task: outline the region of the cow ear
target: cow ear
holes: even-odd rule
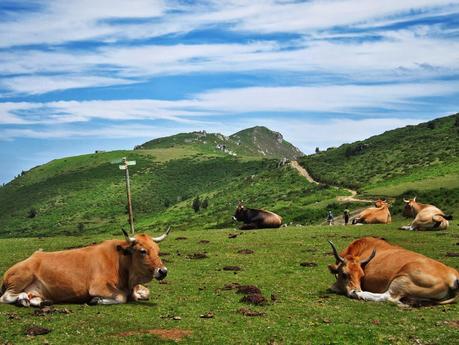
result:
[[[329,271],[333,274],[338,274],[338,265],[334,264],[332,264],[328,265],[328,267]]]
[[[121,245],[117,245],[116,249],[124,255],[126,256],[128,255],[132,255],[134,252],[134,248],[130,246],[126,247],[124,247]]]

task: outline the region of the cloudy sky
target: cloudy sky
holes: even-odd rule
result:
[[[386,130],[450,114],[459,111],[459,1],[426,0],[327,0],[293,1],[288,0],[180,1],[140,0],[53,0],[1,0],[0,6],[0,158],[3,163],[0,175],[0,183],[5,183],[22,171],[59,157],[92,152],[97,149],[109,150],[129,148],[156,137],[200,129],[227,134],[255,125],[263,125],[283,133],[285,138],[308,154],[317,146],[324,148],[368,137]]]

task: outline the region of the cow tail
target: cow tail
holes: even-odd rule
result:
[[[0,292],[0,297],[3,296],[3,295],[6,291],[6,287],[4,283],[1,285]]]

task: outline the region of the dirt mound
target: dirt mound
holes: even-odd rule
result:
[[[237,286],[236,293],[241,294],[260,294],[261,296],[261,291],[257,286],[253,285],[242,285],[238,287]]]
[[[242,249],[236,252],[239,254],[253,254],[254,252],[253,250],[247,249]]]
[[[28,336],[34,336],[43,335],[47,334],[51,332],[51,330],[43,327],[35,326],[31,326],[26,329],[25,334]]]
[[[241,298],[240,302],[243,302],[248,304],[259,305],[266,305],[267,303],[267,301],[265,297],[260,294],[250,294]]]
[[[224,265],[223,270],[228,271],[240,271],[242,270],[241,267],[237,266],[225,266]]]
[[[190,259],[203,259],[208,258],[208,255],[204,253],[195,253],[188,255],[187,258]]]

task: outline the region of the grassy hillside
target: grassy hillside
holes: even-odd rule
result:
[[[125,156],[130,160],[136,160],[137,164],[130,167],[131,184],[136,225],[141,229],[170,225],[176,228],[188,229],[217,228],[232,226],[231,217],[238,200],[244,200],[248,206],[269,208],[283,216],[286,222],[312,223],[322,219],[327,207],[339,207],[333,203],[335,195],[347,192],[323,186],[310,185],[289,166],[279,166],[279,159],[266,159],[261,153],[247,152],[255,140],[263,147],[278,147],[278,154],[286,153],[282,148],[295,149],[281,140],[281,136],[265,128],[257,127],[236,134],[240,149],[246,148],[245,154],[231,155],[223,150],[215,149],[215,143],[208,141],[221,135],[200,133],[184,134],[155,140],[133,151],[105,152],[55,160],[26,172],[0,189],[0,236],[48,236],[60,234],[75,235],[117,231],[122,226],[127,227],[126,202],[124,174],[112,161]],[[193,199],[199,196],[203,200],[207,199],[208,207],[195,214],[191,206]],[[206,137],[206,144],[189,140],[190,136]]]
[[[181,344],[457,344],[459,304],[420,308],[401,308],[393,304],[357,301],[327,291],[335,279],[328,271],[326,265],[334,262],[328,240],[333,240],[340,250],[356,238],[367,235],[384,236],[387,240],[439,260],[453,267],[459,268],[457,258],[445,256],[449,252],[458,252],[458,227],[444,233],[396,231],[394,225],[384,226],[335,227],[308,226],[244,232],[235,238],[227,238],[231,230],[207,230],[188,232],[172,232],[169,239],[160,244],[169,273],[164,283],[150,282],[151,301],[114,306],[54,305],[56,312],[38,316],[29,309],[0,304],[0,343],[27,344],[174,344],[153,334],[148,334],[148,330],[186,330],[188,335],[181,340]],[[50,251],[99,241],[113,237],[106,235],[97,236],[59,237],[40,239],[0,239],[0,252],[9,254],[0,256],[0,274],[17,261],[25,258],[39,248]],[[264,306],[255,306],[240,302],[243,295],[222,288],[231,283],[256,285],[269,302]],[[52,330],[48,335],[30,337],[25,335],[26,330],[32,326],[40,326]],[[241,308],[261,313],[261,316],[246,316],[240,313]],[[208,257],[200,260],[189,259],[196,253],[206,253]],[[238,266],[242,269],[237,272],[223,270],[223,266]],[[251,249],[253,254],[240,254],[241,249]],[[199,317],[210,312],[215,316],[207,319]],[[311,267],[300,266],[303,262],[310,263]]]
[[[136,147],[136,149],[152,149],[159,148],[186,147],[194,147],[202,152],[209,153],[221,152],[235,156],[244,156],[270,158],[285,158],[292,159],[304,155],[301,151],[288,142],[284,140],[282,135],[278,132],[274,132],[265,127],[258,126],[240,131],[228,137],[218,133],[208,133],[204,131],[188,133],[182,133],[167,137],[152,140]]]
[[[449,205],[448,197],[456,200],[459,195],[459,113],[414,126],[410,126],[386,132],[368,139],[350,144],[345,144],[337,148],[331,148],[323,152],[301,158],[300,163],[305,166],[313,177],[321,182],[351,187],[370,195],[398,196],[411,191],[411,195],[423,193],[429,195],[428,191],[443,188],[446,192],[442,201],[445,206]]]

